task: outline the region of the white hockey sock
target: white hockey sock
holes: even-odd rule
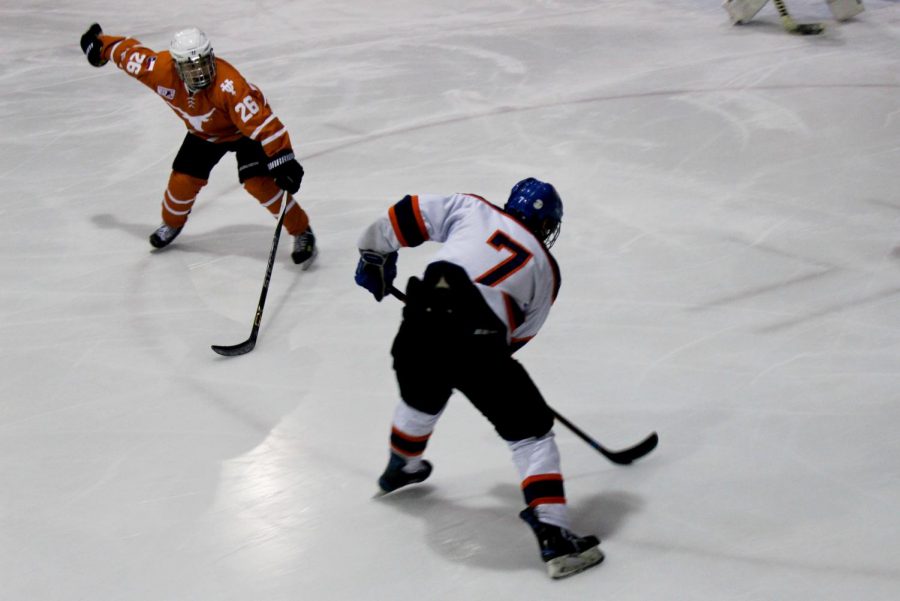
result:
[[[536,502],[535,513],[542,522],[569,529],[568,515],[564,497],[562,497],[562,479],[559,453],[555,442],[554,433],[551,431],[539,438],[530,438],[508,443],[513,455],[513,461],[518,470],[527,502]],[[548,480],[556,483],[557,490],[548,496],[541,495],[533,496],[531,490],[533,485],[529,483],[537,480]]]
[[[567,509],[567,505],[563,504],[542,504],[534,507],[535,513],[540,521],[545,523],[554,525],[569,530],[571,529],[570,522]]]
[[[429,438],[442,412],[435,415],[428,414],[412,407],[405,402],[401,400],[396,407],[392,423],[391,446],[392,452],[406,459],[407,462],[403,469],[406,473],[414,473],[421,469],[422,461],[421,456],[424,452]]]

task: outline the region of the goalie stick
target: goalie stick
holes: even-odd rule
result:
[[[781,17],[782,24],[786,31],[802,35],[815,35],[820,34],[824,31],[825,27],[823,23],[797,23],[788,12],[783,0],[772,0]]]
[[[610,461],[619,465],[627,465],[645,456],[655,449],[658,443],[658,434],[654,431],[642,441],[634,446],[616,451],[606,448],[548,405],[556,420],[560,422],[580,438]],[[401,291],[392,285],[388,289],[389,293],[405,303],[408,297]]]
[[[288,200],[288,194],[285,190],[282,201],[282,210],[276,226],[264,281],[254,319],[250,336],[247,340],[238,344],[229,346],[217,345],[211,345],[212,350],[223,356],[236,356],[248,353],[254,349],[259,332],[261,320],[273,267],[282,227],[286,215]]]

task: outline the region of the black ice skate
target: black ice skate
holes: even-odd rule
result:
[[[291,256],[294,263],[301,265],[302,270],[308,269],[314,261],[318,253],[315,243],[316,239],[310,226],[303,232],[295,237]]]
[[[178,235],[183,228],[173,228],[165,224],[163,224],[148,238],[152,246],[158,249],[164,248],[172,242]]]
[[[595,536],[579,537],[566,529],[540,521],[532,508],[527,508],[518,514],[533,530],[538,540],[542,558],[546,565],[551,578],[557,579],[573,575],[599,563],[603,560],[604,556],[599,547],[599,539]]]
[[[419,469],[412,473],[404,471],[403,468],[406,464],[406,460],[395,453],[391,453],[389,462],[384,472],[378,480],[378,484],[383,494],[389,493],[407,485],[424,481],[429,477],[432,471],[432,466],[430,462],[423,460]]]

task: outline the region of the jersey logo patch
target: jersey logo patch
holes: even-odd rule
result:
[[[176,90],[162,86],[157,86],[157,93],[161,96],[169,100],[175,100]]]
[[[192,129],[197,132],[203,132],[203,123],[211,119],[212,115],[216,108],[211,109],[210,111],[203,115],[194,116],[184,111],[171,103],[168,103],[170,107],[180,115],[181,115],[184,120],[187,121]]]
[[[235,95],[235,89],[233,81],[230,79],[225,79],[221,85],[219,86],[223,93],[230,93],[231,95]]]

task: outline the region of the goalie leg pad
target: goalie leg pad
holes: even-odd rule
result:
[[[841,21],[845,21],[850,19],[864,10],[864,8],[861,0],[827,0],[828,6],[836,20]]]
[[[768,0],[726,0],[723,5],[730,16],[733,24],[741,24],[749,21],[764,7]]]

